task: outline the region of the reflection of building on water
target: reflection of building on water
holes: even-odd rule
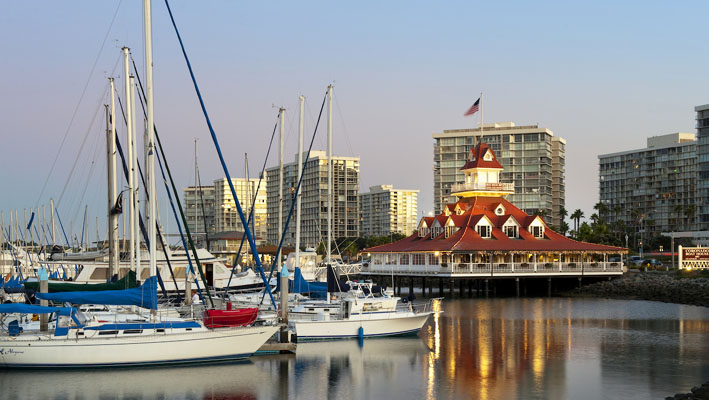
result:
[[[563,363],[568,353],[567,334],[570,321],[563,318],[548,319],[542,314],[548,314],[534,304],[535,300],[523,300],[525,313],[519,318],[504,319],[506,304],[503,299],[493,302],[480,302],[474,308],[464,307],[462,303],[446,302],[446,312],[441,315],[437,325],[440,332],[423,331],[424,338],[430,345],[435,354],[423,362],[435,364],[434,373],[445,376],[432,379],[422,375],[422,380],[438,382],[439,387],[433,389],[434,397],[441,397],[442,393],[468,394],[469,398],[490,399],[515,398],[518,393],[531,393],[537,388],[548,387],[547,382],[551,380],[564,381],[563,377],[549,375],[552,370],[563,374],[564,368],[549,368],[549,363]],[[439,349],[436,345],[435,335],[445,338]],[[425,365],[421,372],[428,375],[429,366]],[[565,398],[562,392],[559,398]]]

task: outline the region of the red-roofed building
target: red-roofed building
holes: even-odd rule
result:
[[[465,183],[454,188],[453,193],[459,197],[458,202],[445,205],[442,213],[434,217],[425,217],[420,220],[416,233],[399,241],[370,248],[363,250],[372,257],[368,265],[362,270],[364,274],[398,275],[474,276],[603,275],[622,275],[622,263],[610,260],[615,256],[619,259],[622,254],[627,254],[627,249],[572,240],[550,229],[542,217],[527,214],[505,199],[506,195],[513,192],[513,187],[499,181],[499,174],[503,169],[497,160],[494,152],[486,144],[481,143],[471,150],[469,159],[461,169],[465,174]]]

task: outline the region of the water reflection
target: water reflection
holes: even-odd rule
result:
[[[297,355],[279,355],[256,357],[244,363],[198,367],[63,371],[0,371],[0,397],[23,399],[125,399],[320,399],[333,398],[356,399],[544,399],[659,398],[686,390],[709,379],[708,343],[705,339],[709,330],[709,309],[650,302],[572,299],[459,299],[443,302],[444,313],[432,318],[418,337],[365,340],[361,346],[356,340],[299,344]]]

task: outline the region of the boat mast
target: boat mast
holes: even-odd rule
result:
[[[131,118],[128,120],[131,126],[132,136],[129,144],[132,149],[132,156],[130,162],[130,173],[133,183],[133,188],[131,192],[132,205],[133,209],[131,214],[132,218],[131,224],[132,234],[135,239],[133,254],[131,256],[131,260],[135,258],[134,271],[138,274],[141,264],[141,256],[140,235],[138,235],[138,229],[140,217],[140,203],[139,180],[137,164],[137,138],[135,126],[135,94],[133,88],[135,88],[134,76],[129,76],[130,91],[129,106]]]
[[[328,162],[328,203],[327,226],[327,254],[326,263],[329,267],[331,263],[331,244],[332,238],[333,196],[333,171],[332,148],[332,108],[333,86],[332,84],[328,86],[328,150],[327,158]]]
[[[107,132],[109,182],[108,180],[109,190],[109,267],[111,277],[119,273],[119,255],[117,235],[118,235],[118,214],[110,212],[117,200],[116,165],[116,147],[115,138],[116,134],[115,119],[115,95],[114,78],[109,78],[111,94],[110,125],[110,131]]]
[[[304,130],[304,105],[305,97],[301,95],[299,98],[299,132],[298,155],[298,165],[296,183],[300,182],[302,171],[303,136]],[[296,200],[296,232],[295,255],[294,268],[298,268],[299,264],[301,232],[301,193],[298,193]]]
[[[133,176],[134,172],[133,168],[134,150],[133,116],[131,107],[132,103],[132,89],[129,60],[130,56],[130,50],[127,46],[122,48],[124,59],[124,76],[125,92],[124,96],[126,103],[126,126],[128,150],[129,170],[128,176],[129,208],[129,228],[130,243],[129,248],[130,270],[135,272],[135,238],[136,234],[135,213],[135,204],[134,181]]]
[[[55,239],[55,219],[54,217],[55,213],[54,204],[53,198],[50,198],[50,205],[51,225],[51,234],[52,247],[53,249],[56,244]]]
[[[284,151],[284,120],[285,108],[279,108],[280,140],[280,145],[279,168],[279,197],[278,220],[278,234],[277,241],[283,234],[283,191],[284,169],[283,163]],[[280,260],[281,259],[277,260],[277,265],[280,266]],[[280,258],[280,252],[276,255]]]
[[[251,197],[251,183],[249,179],[248,160],[248,155],[249,154],[245,153],[245,179],[246,191],[245,210],[247,210],[247,225],[249,220],[249,215],[253,218],[255,218],[255,209],[249,214]],[[248,264],[249,252],[249,248],[250,247],[246,246],[245,251],[245,258],[246,262],[244,264]],[[238,264],[238,259],[234,262]],[[251,230],[253,231],[255,236],[255,230]]]
[[[148,139],[147,148],[148,150],[146,168],[148,172],[148,183],[147,187],[149,199],[149,213],[148,217],[149,233],[150,276],[156,276],[156,213],[155,166],[155,153],[154,114],[153,91],[153,69],[152,46],[151,5],[150,0],[144,0],[145,56],[146,80],[147,129],[148,133]]]

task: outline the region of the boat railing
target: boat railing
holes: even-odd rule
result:
[[[442,303],[443,297],[432,298],[428,299],[428,301],[420,303],[408,303],[409,309],[415,313],[422,313],[437,312],[442,311]]]

